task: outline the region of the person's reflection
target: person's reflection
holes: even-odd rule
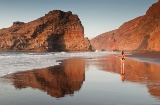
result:
[[[121,80],[124,81],[125,77],[125,73],[124,64],[124,60],[121,60]]]

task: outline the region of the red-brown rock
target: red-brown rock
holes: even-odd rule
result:
[[[41,51],[39,52],[46,51],[90,51],[91,47],[90,43],[88,39],[89,38],[84,38],[84,29],[82,25],[80,20],[77,15],[72,14],[72,12],[65,12],[58,10],[53,10],[44,16],[39,18],[39,19],[26,23],[22,22],[14,22],[12,26],[8,28],[2,29],[0,31],[0,41],[1,39],[0,46],[0,51]]]
[[[141,16],[134,19],[125,23],[117,29],[113,31],[104,33],[100,35],[99,35],[91,40],[91,44],[94,50],[118,50],[137,51],[160,51],[160,1],[158,1],[158,2],[152,5],[148,10],[144,16]]]

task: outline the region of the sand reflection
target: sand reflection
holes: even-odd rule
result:
[[[146,85],[147,89],[148,87],[148,92],[155,97],[160,99],[160,66],[156,64],[151,63],[143,62],[136,61],[128,58],[127,57],[124,63],[122,63],[120,62],[120,58],[115,56],[118,56],[116,55],[112,55],[110,56],[106,56],[105,59],[99,59],[98,62],[100,63],[96,63],[98,67],[102,70],[109,72],[117,73],[120,74],[121,77],[119,78],[123,81],[134,82]],[[122,75],[123,74],[125,75]]]
[[[41,69],[33,70],[11,74],[4,77],[4,78],[8,78],[11,79],[15,88],[20,89],[29,87],[41,90],[45,92],[51,96],[54,97],[58,98],[63,97],[66,95],[69,95],[74,94],[75,91],[79,91],[85,79],[85,63],[84,59],[77,58],[73,58],[75,59],[64,60],[60,65],[52,67]]]

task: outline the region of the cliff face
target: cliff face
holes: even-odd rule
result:
[[[134,19],[125,23],[116,30],[109,32],[104,33],[96,37],[91,40],[91,44],[94,50],[119,50],[138,51],[160,51],[160,7],[160,1],[158,1],[158,2],[152,5],[148,10],[144,16],[141,16]]]
[[[84,38],[84,29],[82,25],[80,20],[77,15],[72,14],[72,12],[65,12],[58,10],[53,10],[55,11],[50,11],[49,13],[42,17],[36,20],[27,23],[21,22],[14,22],[12,26],[8,28],[2,29],[0,31],[0,41],[1,39],[0,46],[0,51],[89,51],[91,48],[90,42],[89,42],[88,38]]]

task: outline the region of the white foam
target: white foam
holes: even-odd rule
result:
[[[79,57],[88,58],[102,56],[110,54],[113,54],[113,52],[89,52],[71,53],[64,52],[56,53],[51,52],[47,53],[28,53],[9,52],[5,53],[0,53],[0,76],[3,76],[10,73],[14,73],[19,71],[23,71],[35,69],[48,67],[52,66],[59,65],[60,62],[57,61],[62,60],[75,57]]]

